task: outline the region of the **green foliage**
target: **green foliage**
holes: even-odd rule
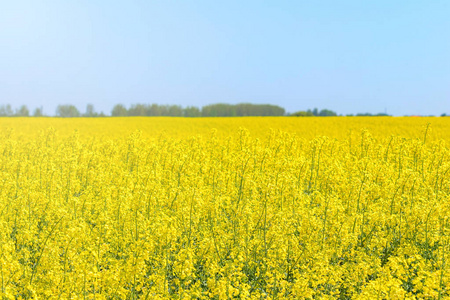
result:
[[[188,106],[184,108],[179,105],[161,105],[154,103],[152,104],[136,104],[132,105],[127,109],[124,105],[120,104],[115,105],[111,112],[111,116],[115,117],[136,116],[159,116],[182,117],[225,117],[248,116],[282,116],[286,115],[285,109],[277,105],[244,103],[234,104],[219,103],[207,105],[200,108],[193,106]],[[58,105],[55,116],[60,117],[108,117],[103,112],[97,113],[91,103],[87,105],[85,113],[81,114],[75,105]],[[6,105],[0,105],[0,117],[15,117],[13,116],[25,117],[30,116],[30,111],[25,104],[14,110],[9,103]],[[318,116],[322,117],[333,116],[338,116],[336,112],[328,109],[324,109],[312,108],[314,109],[302,110],[288,114],[289,116],[304,117]],[[385,113],[379,113],[375,114],[369,113],[359,113],[357,114],[347,114],[348,117],[355,116],[391,116]],[[33,112],[32,117],[39,117],[44,116],[42,107],[38,107]],[[441,117],[448,116],[444,112]]]
[[[83,117],[98,117],[99,114],[95,112],[94,107],[92,104],[88,104],[86,110],[85,114],[83,114]]]
[[[214,104],[205,106],[202,108],[202,116],[205,117],[219,117],[232,116],[236,116],[236,110],[234,106],[229,104],[219,103],[218,104]]]
[[[73,105],[58,105],[57,109],[56,110],[56,116],[61,117],[65,117],[63,118],[70,117],[79,117],[80,115],[80,113],[77,108]]]
[[[319,116],[337,116],[336,112],[326,109],[324,109],[319,112]]]
[[[234,105],[221,103],[204,106],[204,107],[200,109],[194,106],[190,106],[183,108],[178,105],[163,105],[153,104],[149,105],[143,104],[132,104],[128,110],[122,104],[117,104],[112,111],[112,116],[161,116],[184,117],[217,117],[240,116],[282,116],[285,114],[285,110],[279,106],[263,104],[261,105],[247,103],[243,103]]]
[[[299,111],[292,114],[291,115],[291,116],[304,117],[310,116],[314,116],[310,110],[306,111]]]
[[[29,111],[26,105],[22,105],[17,111],[16,109],[16,116],[27,117],[29,116]]]
[[[355,115],[358,116],[389,116],[388,114],[384,113],[370,114],[372,113],[359,113]]]
[[[201,116],[201,112],[199,108],[193,106],[189,106],[184,109],[184,116],[187,117],[199,117]]]
[[[309,109],[306,111],[299,111],[292,114],[290,115],[293,116],[301,117],[318,116],[337,116],[337,113],[331,110],[325,109],[320,110],[320,111],[316,108],[312,109],[314,110]]]
[[[11,105],[7,104],[6,106],[4,105],[0,106],[0,116],[13,116],[13,111],[11,107]]]
[[[33,117],[40,117],[44,116],[42,107],[40,108],[36,108],[33,113]]]
[[[265,104],[258,105],[247,103],[243,103],[235,105],[236,109],[236,115],[239,116],[281,116],[285,115],[285,111],[284,108],[278,107],[280,106]]]
[[[202,116],[207,117],[213,117],[220,116],[218,117],[237,116],[281,116],[285,115],[285,109],[278,106],[266,104],[258,104],[242,103],[234,105],[221,103],[204,106],[202,109]]]
[[[29,110],[26,105],[23,105],[16,109],[15,112],[13,110],[11,106],[12,105],[6,104],[8,105],[4,105],[0,106],[0,116],[7,117],[11,117],[15,116],[20,117],[26,117],[30,116],[30,114]]]
[[[116,105],[115,105],[112,111],[112,116],[127,116],[127,110],[122,104],[118,104]]]

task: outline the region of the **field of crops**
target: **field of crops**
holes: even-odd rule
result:
[[[372,299],[450,299],[450,147],[450,118],[306,118],[280,117],[276,118],[101,118],[94,119],[18,118],[0,118],[0,294],[3,299]]]

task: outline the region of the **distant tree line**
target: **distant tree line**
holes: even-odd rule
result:
[[[8,105],[0,105],[0,117],[11,117],[15,116],[20,117],[28,117],[30,116],[30,112],[26,105],[21,106],[17,109],[13,110],[10,104],[6,104]],[[42,108],[36,108],[33,113],[32,116],[34,116],[38,117],[43,115],[42,112]]]
[[[321,117],[330,116],[337,116],[337,113],[331,110],[325,109],[320,110],[320,111],[316,108],[312,109],[308,109],[307,111],[299,111],[292,114],[290,115],[293,116],[305,117],[314,116],[323,116]]]
[[[112,108],[111,116],[117,117],[126,116],[163,116],[182,117],[186,116],[199,117],[200,110],[196,107],[189,107],[183,108],[178,105],[163,105],[153,104],[149,105],[145,104],[136,104],[132,105],[127,109],[123,104],[117,104]]]
[[[103,112],[99,113],[95,112],[94,107],[92,104],[88,104],[86,108],[86,112],[84,114],[80,113],[78,109],[73,105],[59,105],[56,110],[56,116],[59,117],[104,117],[106,116]]]
[[[133,104],[128,108],[121,104],[114,105],[110,115],[114,117],[137,116],[160,116],[183,117],[225,117],[248,116],[278,116],[319,117],[338,116],[337,112],[327,109],[317,109],[317,108],[299,111],[292,113],[286,113],[285,109],[277,105],[244,103],[236,104],[218,103],[204,106],[200,108],[193,106],[182,107],[178,105],[140,104]],[[92,104],[88,104],[84,113],[81,113],[76,106],[68,104],[64,105],[58,105],[54,116],[66,118],[79,117],[108,117],[103,112],[97,113]],[[0,117],[30,117],[28,116],[39,117],[46,116],[43,112],[43,107],[38,107],[31,113],[25,104],[14,110],[10,104],[5,105],[0,105]],[[356,114],[348,114],[345,116],[391,116],[385,113],[379,113],[375,114],[367,113],[360,113]],[[441,117],[448,116],[444,112]]]
[[[179,105],[138,104],[132,105],[128,108],[121,104],[114,105],[110,115],[114,117],[121,116],[160,116],[183,117],[216,117],[239,116],[282,116],[286,115],[285,109],[279,106],[266,104],[252,104],[248,103],[232,104],[226,104],[221,103],[204,106],[200,108],[193,106],[183,107]],[[87,105],[85,113],[81,113],[76,106],[68,104],[64,105],[58,105],[55,112],[56,117],[70,118],[77,117],[107,117],[103,112],[97,113],[91,103]],[[37,117],[44,116],[42,108],[36,108],[32,115],[25,104],[14,110],[9,104],[7,105],[0,105],[0,117],[4,116],[11,117],[26,117],[33,116]]]
[[[300,111],[290,114],[291,116],[308,117],[317,116],[322,117],[333,116],[337,116],[339,115],[335,112],[331,110],[327,109],[323,109],[319,111],[317,108],[313,108],[315,109],[309,109],[305,111]],[[355,115],[353,114],[348,114],[345,116],[390,116],[389,114],[383,113],[372,114],[370,113],[359,113]]]
[[[178,105],[138,104],[133,105],[127,108],[120,104],[115,105],[111,114],[113,116],[163,116],[186,117],[212,117],[245,116],[281,116],[285,115],[285,109],[276,105],[243,103],[234,105],[230,104],[219,103],[204,106],[200,108],[193,106],[189,106],[184,108]]]
[[[379,113],[375,114],[367,113],[359,113],[355,115],[351,114],[345,115],[348,116],[390,116],[389,114],[385,113]]]

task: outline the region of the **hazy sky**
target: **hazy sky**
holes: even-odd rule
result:
[[[300,1],[204,0],[189,1],[47,0],[0,1],[0,104],[26,105],[31,109],[42,105],[45,113],[53,115],[58,104],[74,104],[83,112],[88,103],[109,114],[115,104],[149,103],[191,105],[199,106],[220,102],[235,103],[244,102],[277,104],[292,112],[314,107],[331,109],[343,114],[363,112],[387,112],[393,115],[450,113],[450,1],[446,0],[388,0],[367,1],[357,0]]]

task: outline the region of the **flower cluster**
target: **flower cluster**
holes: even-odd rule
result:
[[[227,135],[213,130],[186,135],[180,123],[180,135],[173,131],[154,135],[139,131],[127,135],[104,132],[93,136],[81,135],[70,127],[62,130],[46,129],[32,136],[4,130],[0,142],[0,296],[4,299],[265,299],[441,299],[450,297],[449,248],[450,222],[450,150],[444,138],[431,138],[428,126],[421,131],[386,135],[362,129],[344,132],[340,137],[305,134],[274,130],[254,133],[244,128],[229,131]],[[433,134],[443,137],[448,125],[435,128]],[[208,120],[192,120],[192,133],[200,123]],[[263,119],[246,118],[250,125]],[[311,131],[319,120],[303,121],[310,122]],[[76,122],[100,122],[96,120],[77,120]]]

